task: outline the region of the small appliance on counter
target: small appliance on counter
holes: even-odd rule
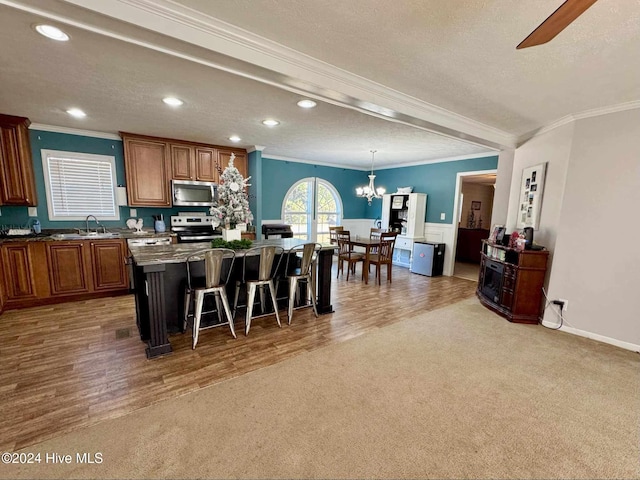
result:
[[[445,243],[414,242],[414,246],[410,269],[411,272],[429,276],[438,276],[443,274]]]
[[[164,220],[164,216],[161,214],[157,215],[151,215],[154,219],[154,229],[156,233],[161,233],[165,232],[166,228],[166,226]]]

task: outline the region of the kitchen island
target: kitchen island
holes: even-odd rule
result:
[[[172,350],[169,340],[169,333],[177,333],[182,331],[183,300],[187,258],[198,251],[210,248],[210,242],[132,247],[129,248],[133,269],[137,324],[142,341],[147,342],[146,354],[148,358],[169,354]],[[327,244],[322,246],[316,263],[317,309],[319,314],[330,313],[334,310],[331,303],[331,274],[332,258],[335,249],[334,245]],[[299,239],[265,239],[253,242],[252,248],[270,245],[280,246],[287,250],[304,242]],[[237,250],[234,272],[240,272],[245,251]],[[234,286],[229,284],[227,292],[231,303],[234,299],[230,294]]]

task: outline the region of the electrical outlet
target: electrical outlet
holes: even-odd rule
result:
[[[440,220],[445,220],[445,213],[441,213],[440,216]]]
[[[564,304],[562,308],[562,311],[565,312],[568,310],[568,300],[564,299],[559,299],[559,301],[564,302]]]
[[[130,217],[137,217],[137,210],[132,208],[131,210],[130,208]]]
[[[28,216],[31,217],[36,217],[38,216],[37,207],[28,207]]]

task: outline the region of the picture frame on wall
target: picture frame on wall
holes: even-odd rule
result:
[[[479,201],[472,201],[471,204],[471,210],[480,210],[481,206],[481,202]]]
[[[546,172],[547,162],[523,169],[521,185],[521,200],[518,218],[517,226],[520,230],[526,227],[532,227],[536,231],[539,227],[539,221],[540,217]]]

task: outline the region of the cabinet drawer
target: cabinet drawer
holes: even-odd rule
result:
[[[507,275],[505,274],[503,278],[503,287],[507,289],[513,290],[514,289],[515,281],[515,276],[511,275]]]
[[[396,237],[395,248],[397,249],[412,250],[413,245],[413,241],[409,239]]]

